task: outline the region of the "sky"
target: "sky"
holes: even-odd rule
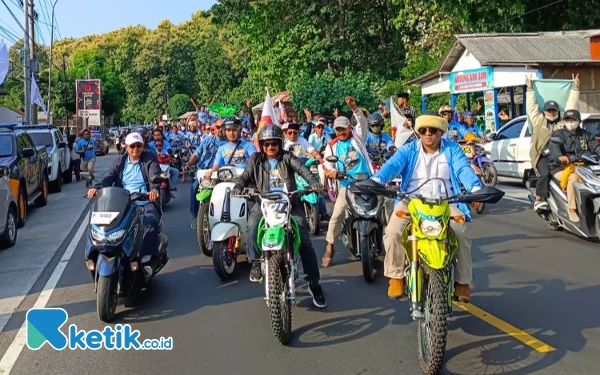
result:
[[[99,34],[114,30],[131,25],[141,24],[153,30],[163,20],[168,19],[175,24],[188,20],[194,12],[201,10],[207,10],[218,1],[212,0],[101,0],[97,1],[67,0],[58,0],[55,7],[55,39],[72,37],[76,38],[92,34]],[[24,18],[22,9],[18,4],[21,0],[0,0],[0,38],[9,48],[14,42],[14,35],[21,37],[24,33],[23,31],[2,2],[6,3],[22,25]],[[50,37],[52,5],[55,0],[34,0],[35,8],[39,15],[37,32],[42,34],[42,38],[35,37],[40,42],[50,45]]]

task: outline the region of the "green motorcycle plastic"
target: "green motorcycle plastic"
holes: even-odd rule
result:
[[[265,228],[264,218],[261,218],[258,228],[258,236],[257,241],[259,250],[261,253],[265,251],[285,250],[287,247],[287,238],[285,229],[282,227],[275,227]],[[290,217],[294,240],[294,254],[298,256],[300,245],[300,236],[298,224],[294,218]]]

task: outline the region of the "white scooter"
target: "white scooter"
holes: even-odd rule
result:
[[[218,183],[214,187],[211,195],[208,215],[212,245],[212,258],[215,271],[222,280],[230,280],[235,276],[237,261],[237,257],[242,254],[246,254],[245,232],[247,227],[248,209],[246,199],[237,197],[231,197],[235,179],[241,175],[244,170],[230,165],[222,167],[212,175],[212,179],[218,179]]]

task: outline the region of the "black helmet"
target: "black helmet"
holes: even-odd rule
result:
[[[367,122],[371,131],[376,134],[379,134],[382,130],[384,124],[384,120],[383,116],[379,113],[375,112],[377,113],[370,114],[367,119]]]
[[[240,119],[235,116],[230,116],[226,118],[225,118],[222,125],[223,129],[233,128],[237,129],[241,127],[242,123]]]
[[[257,135],[257,138],[260,143],[267,140],[276,140],[282,143],[284,138],[283,131],[279,126],[270,124],[266,125],[260,129]]]
[[[581,120],[581,115],[579,111],[574,109],[570,109],[565,111],[562,117],[563,117],[563,120],[567,119],[571,119],[576,120],[580,122]]]

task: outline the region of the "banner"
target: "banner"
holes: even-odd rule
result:
[[[236,107],[235,106],[229,107],[227,107],[222,104],[218,102],[216,102],[209,105],[208,105],[207,109],[215,114],[221,118],[224,118],[235,115],[236,111]]]
[[[96,79],[92,80],[76,80],[76,96],[77,116],[85,118],[88,118],[88,126],[101,126],[101,91],[100,87],[101,81]]]
[[[0,85],[3,83],[8,73],[9,69],[9,56],[7,47],[2,40],[1,42],[0,40]]]
[[[456,72],[452,72],[449,77],[450,89],[451,94],[484,91],[491,90],[494,88],[493,75],[493,67],[484,67],[482,68]]]
[[[35,104],[39,106],[43,111],[46,116],[47,119],[49,119],[49,116],[46,110],[46,107],[41,96],[38,86],[33,74],[32,73],[31,80],[31,96],[32,104]]]
[[[539,111],[543,113],[543,108],[546,102],[550,100],[556,101],[559,107],[561,113],[570,108],[565,108],[573,86],[573,80],[551,79],[532,79],[531,81],[533,90],[534,90]],[[532,133],[532,127],[531,122],[528,117],[527,125]]]
[[[497,131],[498,127],[496,123],[496,113],[495,104],[497,100],[496,90],[492,90],[485,91],[484,96],[484,111],[485,129],[480,129],[483,131],[484,135],[489,128],[492,131]]]

